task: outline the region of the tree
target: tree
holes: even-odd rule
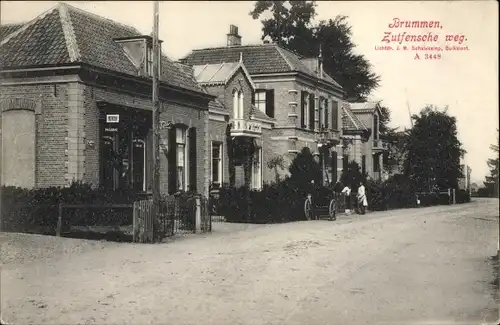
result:
[[[278,183],[280,182],[280,175],[279,170],[284,170],[284,158],[281,156],[275,156],[269,160],[267,164],[268,168],[273,170],[275,174],[275,182]]]
[[[308,187],[312,180],[315,184],[319,184],[321,179],[321,169],[319,164],[315,161],[313,156],[309,148],[305,147],[297,155],[289,166],[290,178],[293,182],[305,188]]]
[[[414,125],[412,129],[408,131],[408,135],[404,147],[405,160],[404,162],[405,174],[411,178],[415,183],[417,190],[422,191],[433,191],[439,189],[458,188],[458,181],[463,175],[460,164],[460,159],[465,153],[457,136],[456,118],[448,115],[446,107],[442,112],[433,106],[427,106],[420,113],[420,115],[413,115]]]
[[[345,89],[347,99],[351,101],[364,101],[373,89],[378,88],[380,77],[372,71],[372,67],[368,60],[362,55],[354,53],[355,45],[351,40],[352,30],[347,21],[347,16],[337,16],[333,19],[319,21],[317,24],[313,24],[313,20],[316,15],[316,1],[256,1],[253,10],[249,13],[255,20],[265,14],[271,14],[271,18],[262,19],[262,40],[268,39],[295,52],[304,57],[318,57],[321,46],[325,72],[335,79]]]
[[[360,182],[366,183],[367,175],[366,173],[363,174],[359,165],[356,161],[353,160],[347,164],[347,168],[343,171],[340,180],[340,182],[344,185],[350,186],[351,190],[356,191],[359,186]]]
[[[492,196],[498,197],[499,191],[499,144],[498,146],[499,140],[497,136],[497,144],[490,145],[491,150],[496,153],[496,158],[491,158],[487,160],[487,164],[490,170],[490,175],[486,177],[485,187],[490,189]],[[497,131],[498,133],[498,128]]]

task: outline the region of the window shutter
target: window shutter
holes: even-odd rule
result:
[[[315,102],[313,93],[309,97],[309,128],[312,130],[314,130],[315,114],[315,107],[314,102]]]
[[[198,191],[197,190],[197,163],[196,132],[196,128],[190,128],[189,131],[189,189],[194,192]]]
[[[303,91],[301,93],[301,128],[306,128],[306,119],[305,121],[306,114],[305,105],[307,98],[307,93]]]
[[[338,179],[337,172],[337,160],[338,158],[337,153],[338,152],[334,151],[332,153],[331,163],[332,173],[332,182],[335,183],[336,183]]]
[[[252,97],[251,95],[252,100],[251,101],[252,105],[255,105],[255,101],[256,93],[255,91],[253,92],[252,93]]]
[[[274,118],[274,91],[273,89],[271,90],[267,90],[266,93],[266,114],[270,117]]]
[[[364,154],[362,157],[362,174],[365,174],[366,172],[366,157]]]
[[[347,171],[348,163],[348,155],[343,155],[343,166],[342,168],[344,172]]]
[[[326,98],[324,101],[324,109],[325,115],[324,126],[327,131],[329,128],[329,116],[328,101]]]
[[[176,141],[176,128],[172,127],[168,132],[168,151],[167,155],[168,169],[168,193],[171,194],[175,193],[177,189],[177,184],[176,161],[176,152],[177,148]]]
[[[338,120],[338,103],[337,101],[333,101],[332,104],[332,129],[337,131],[341,129],[339,129]]]

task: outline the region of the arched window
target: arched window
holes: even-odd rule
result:
[[[243,102],[244,95],[243,97],[243,93],[240,89],[239,96],[239,103],[238,107],[239,111],[238,117],[239,119],[243,119],[244,118],[243,107]]]
[[[21,109],[7,110],[0,114],[1,132],[1,159],[2,185],[11,186],[17,186],[32,189],[35,185],[36,133],[35,133],[36,128],[35,115],[33,111]]]
[[[239,113],[239,108],[238,93],[235,89],[233,92],[233,119],[238,119]]]

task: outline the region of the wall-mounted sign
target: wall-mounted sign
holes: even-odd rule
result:
[[[173,123],[170,121],[165,121],[161,120],[160,122],[159,120],[159,128],[160,130],[165,129],[171,129],[173,127]]]
[[[105,128],[105,132],[118,132],[118,129],[116,128]]]
[[[119,123],[119,114],[107,114],[106,117],[106,123]]]

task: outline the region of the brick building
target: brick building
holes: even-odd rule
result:
[[[365,102],[367,103],[346,103],[342,108],[342,121],[344,137],[347,140],[342,148],[343,166],[349,161],[356,161],[359,165],[363,173],[367,173],[370,178],[377,180],[384,180],[387,176],[383,169],[383,155],[388,149],[385,143],[380,139],[380,109],[377,103]]]
[[[1,118],[1,184],[29,187],[67,186],[74,179],[111,188],[131,187],[140,192],[147,192],[151,189],[152,171],[151,93],[152,89],[152,38],[132,28],[65,4],[58,5],[26,23],[0,27],[1,88],[0,96]],[[214,99],[194,79],[192,71],[161,54],[160,71],[160,97],[161,155],[160,181],[162,193],[191,188],[203,194],[208,194],[210,164],[207,157],[209,122],[209,103]]]
[[[231,25],[227,40],[227,46],[194,50],[180,61],[196,70],[205,67],[215,70],[220,66],[220,71],[213,73],[226,76],[221,71],[229,70],[238,63],[243,67],[240,74],[245,70],[245,78],[235,77],[231,80],[244,80],[243,95],[244,101],[243,124],[238,125],[240,117],[233,114],[237,102],[231,103],[233,90],[238,88],[231,84],[219,90],[208,90],[212,93],[225,92],[224,98],[218,97],[227,114],[219,114],[215,107],[211,111],[210,133],[213,141],[224,143],[224,118],[232,128],[230,132],[231,137],[240,138],[250,138],[237,130],[246,124],[260,125],[260,132],[254,136],[253,143],[260,149],[256,151],[257,173],[262,173],[262,182],[272,182],[275,177],[274,171],[267,167],[270,160],[276,157],[282,157],[285,162],[285,170],[279,171],[282,176],[288,172],[288,165],[303,147],[309,147],[324,167],[324,178],[327,182],[337,179],[337,169],[342,157],[337,155],[341,133],[341,115],[340,108],[343,102],[344,93],[341,86],[323,71],[322,57],[304,58],[275,44],[243,45],[237,27]],[[228,181],[226,167],[222,167],[222,181]],[[203,83],[205,78],[196,77]],[[212,123],[216,119],[220,124]],[[223,162],[222,166],[231,166]],[[262,184],[256,181],[256,185]]]

